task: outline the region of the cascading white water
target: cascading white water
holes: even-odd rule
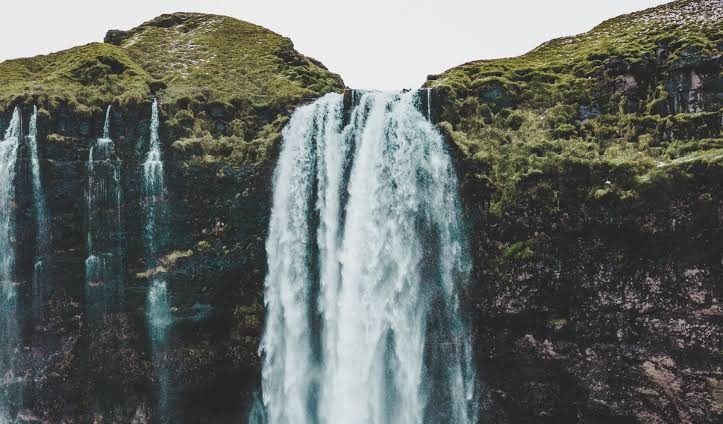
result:
[[[9,422],[10,410],[12,403],[17,401],[18,394],[17,379],[14,373],[14,360],[19,339],[17,317],[17,288],[15,263],[16,255],[15,214],[15,180],[19,141],[21,134],[21,118],[19,110],[16,106],[8,127],[0,144],[0,424]]]
[[[121,223],[120,208],[121,196],[120,163],[116,156],[115,146],[110,137],[110,115],[111,109],[109,105],[106,112],[103,137],[96,140],[89,152],[88,167],[87,211],[88,215],[87,243],[88,255],[85,262],[86,278],[86,287],[92,318],[106,311],[120,291],[120,279],[122,266]]]
[[[155,268],[158,262],[159,248],[158,242],[161,238],[161,223],[165,205],[165,187],[163,163],[161,157],[161,149],[158,131],[159,127],[158,105],[155,99],[152,105],[149,151],[143,164],[143,202],[145,217],[144,237],[146,253],[146,260],[148,268]],[[162,352],[167,348],[167,330],[172,321],[170,305],[166,281],[161,274],[155,274],[152,278],[147,297],[147,310],[149,330],[154,363],[159,381],[158,407],[159,423],[166,419],[166,414],[168,391],[167,371],[161,361]]]
[[[32,295],[32,309],[36,321],[41,311],[47,289],[46,285],[45,264],[49,240],[47,207],[41,181],[40,168],[37,139],[37,107],[34,106],[32,115],[29,124],[28,142],[30,153],[31,174],[34,204],[35,209],[36,233],[36,254],[33,274]]]
[[[295,112],[283,133],[284,142],[275,175],[273,206],[267,243],[268,271],[266,282],[267,323],[261,349],[263,356],[263,406],[254,410],[252,419],[277,424],[370,424],[475,423],[475,379],[470,340],[459,309],[458,289],[465,281],[469,268],[462,229],[456,177],[441,136],[419,111],[417,93],[363,93],[345,126],[341,95],[331,94]]]

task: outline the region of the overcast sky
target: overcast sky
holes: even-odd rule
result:
[[[102,41],[107,29],[129,29],[162,13],[180,11],[204,12],[228,15],[264,26],[291,38],[299,51],[320,60],[333,71],[341,74],[348,86],[358,88],[395,89],[416,87],[422,84],[429,73],[436,73],[471,60],[519,55],[551,38],[585,32],[606,18],[668,2],[662,0],[323,0],[22,0],[3,0],[3,22],[0,28],[0,60],[44,54],[95,41]]]

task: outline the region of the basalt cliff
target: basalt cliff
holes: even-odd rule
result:
[[[259,390],[262,361],[258,352],[265,317],[264,284],[273,177],[284,127],[295,109],[328,93],[344,93],[344,108],[350,111],[358,95],[322,64],[295,51],[291,40],[254,25],[223,16],[178,13],[159,17],[128,31],[110,30],[103,41],[52,54],[0,63],[0,128],[18,127],[17,159],[12,180],[0,182],[15,193],[7,208],[13,231],[2,246],[15,252],[12,276],[1,282],[16,294],[17,343],[9,350],[12,363],[0,380],[8,413],[18,422],[77,423],[152,423],[159,380],[164,380],[173,403],[169,423],[247,423],[248,410]],[[418,97],[418,106],[442,135],[456,165],[466,235],[471,246],[472,274],[460,301],[471,326],[480,390],[479,421],[495,423],[717,423],[723,415],[722,327],[723,117],[723,3],[719,0],[683,0],[606,21],[586,34],[553,40],[520,57],[472,62],[429,77]],[[113,306],[95,314],[88,287],[89,228],[94,228],[89,160],[106,123],[114,147],[118,192],[118,288]],[[158,139],[165,163],[164,229],[156,260],[149,260],[145,238],[143,163],[154,138],[151,109],[155,98],[158,106]],[[170,316],[160,375],[148,323],[148,292],[158,275],[166,282]],[[29,123],[35,107],[38,168],[47,218],[39,221]],[[34,306],[39,246],[43,245],[43,307]]]

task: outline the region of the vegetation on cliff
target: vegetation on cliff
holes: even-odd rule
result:
[[[473,280],[464,296],[474,330],[492,422],[719,422],[722,409],[720,370],[720,269],[723,167],[721,50],[722,0],[684,0],[607,21],[586,34],[554,40],[518,58],[471,62],[430,78],[435,119],[456,148],[474,262]],[[177,310],[176,347],[167,353],[180,401],[176,413],[194,422],[218,422],[245,406],[237,399],[253,390],[259,369],[258,346],[264,310],[262,296],[273,152],[288,116],[298,104],[343,87],[340,78],[294,50],[289,40],[254,25],[219,16],[182,13],[162,16],[129,31],[109,31],[105,41],[49,55],[0,63],[0,125],[16,105],[38,104],[42,174],[52,222],[47,230],[55,279],[45,325],[38,325],[46,350],[22,349],[42,419],[91,422],[90,410],[104,395],[102,387],[118,387],[118,422],[130,422],[152,396],[143,324],[145,286],[153,275],[164,272]],[[102,338],[89,339],[84,314],[85,202],[87,148],[102,131],[105,106],[112,103],[111,132],[123,164],[123,213],[128,239],[128,311],[111,317]],[[157,264],[149,263],[132,235],[142,234],[137,160],[145,155],[151,99],[155,94],[161,102],[161,134],[171,210],[166,253]],[[21,190],[18,210],[27,215],[30,190]]]
[[[490,212],[498,216],[522,204],[537,201],[547,215],[564,213],[565,204],[574,209],[584,202],[600,205],[611,202],[633,205],[645,191],[667,189],[711,168],[723,168],[723,139],[721,135],[721,49],[723,45],[723,14],[719,0],[683,0],[608,20],[585,34],[553,40],[520,57],[467,63],[430,78],[426,86],[435,89],[441,106],[440,119],[442,128],[454,141],[472,171],[467,177],[490,193]],[[517,234],[524,242],[531,234]]]
[[[40,115],[51,119],[60,112],[101,122],[106,105],[114,104],[122,110],[149,106],[153,95],[160,99],[167,129],[177,142],[174,146],[179,155],[202,163],[255,164],[265,157],[269,147],[278,135],[287,115],[299,104],[329,92],[342,90],[344,85],[339,76],[330,72],[319,63],[296,52],[290,40],[261,27],[229,17],[189,13],[178,13],[159,17],[129,31],[109,31],[104,43],[95,43],[44,56],[0,62],[0,110],[8,110],[18,104],[38,104],[43,110]],[[60,139],[67,134],[53,134],[48,139]]]
[[[641,422],[718,422],[722,409],[718,365],[720,361],[720,269],[723,166],[721,50],[723,46],[723,2],[719,0],[684,0],[609,20],[585,34],[554,40],[521,57],[468,63],[429,78],[441,130],[448,136],[457,155],[475,266],[467,299],[474,317],[479,367],[485,371],[490,403],[502,406],[490,413],[490,422]]]
[[[0,62],[0,127],[4,129],[15,106],[19,106],[25,118],[37,104],[40,167],[49,214],[47,233],[52,290],[47,315],[36,340],[42,347],[20,350],[22,358],[34,356],[22,372],[23,378],[35,382],[29,414],[51,421],[111,422],[149,421],[137,414],[147,414],[159,376],[151,365],[146,323],[146,293],[155,276],[163,275],[173,307],[172,340],[164,354],[177,401],[172,413],[190,422],[220,422],[245,406],[246,396],[256,383],[259,358],[257,354],[263,313],[261,296],[265,263],[264,237],[268,221],[271,170],[282,127],[296,107],[328,92],[344,90],[344,82],[317,62],[296,52],[291,41],[266,29],[227,17],[185,13],[163,15],[129,31],[109,31],[104,43],[95,43],[48,55]],[[95,338],[91,331],[84,262],[87,249],[87,203],[82,200],[88,189],[87,157],[95,139],[102,134],[106,108],[111,103],[110,132],[120,163],[121,206],[119,216],[123,226],[124,252],[123,310],[106,314],[104,322],[110,330]],[[150,136],[151,103],[155,95],[160,105],[160,138],[167,195],[163,197],[170,212],[156,223],[164,225],[156,262],[150,261],[140,241],[146,232],[140,162],[147,155]],[[23,200],[16,209],[24,217],[33,217],[29,200]],[[32,272],[24,268],[18,274],[22,287],[28,287]],[[18,238],[18,251],[35,251],[24,236]],[[31,198],[34,190],[18,189],[19,200]],[[111,405],[94,418],[96,404]],[[116,387],[111,395],[103,387]]]

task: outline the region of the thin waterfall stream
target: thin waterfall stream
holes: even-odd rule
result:
[[[16,106],[8,127],[0,144],[0,423],[4,424],[10,420],[11,410],[17,407],[21,396],[19,377],[15,373],[15,361],[19,347],[19,327],[17,318],[18,298],[18,286],[16,265],[17,241],[15,231],[16,209],[16,167],[22,126],[20,111]]]
[[[97,140],[90,149],[88,161],[88,186],[86,195],[88,220],[87,227],[87,246],[88,254],[85,264],[87,301],[92,325],[101,325],[98,319],[112,307],[120,302],[122,274],[122,261],[121,198],[120,161],[116,154],[114,142],[110,137],[110,126],[111,106],[107,107],[103,136]]]
[[[41,180],[37,136],[38,132],[37,123],[38,108],[34,105],[29,124],[28,144],[30,151],[31,174],[35,214],[36,234],[35,241],[36,247],[32,285],[32,312],[35,323],[37,322],[42,311],[48,289],[47,285],[46,264],[51,233],[48,229],[49,222],[46,202]]]
[[[154,99],[152,106],[152,116],[150,128],[149,150],[143,163],[142,173],[143,177],[142,198],[145,219],[144,234],[146,264],[149,269],[153,269],[159,265],[160,243],[162,238],[166,191],[164,177],[164,172],[159,135],[158,101]],[[168,403],[168,371],[163,363],[163,354],[167,346],[168,328],[172,321],[170,305],[166,281],[162,273],[152,273],[146,301],[148,326],[151,340],[151,347],[154,366],[158,381],[157,405],[159,422],[166,422]]]
[[[265,286],[267,317],[262,346],[262,403],[252,410],[251,421],[275,424],[365,424],[476,423],[476,389],[470,335],[461,314],[459,292],[466,281],[470,267],[462,225],[456,175],[442,137],[418,109],[421,103],[418,92],[396,93],[368,92],[354,95],[354,105],[346,120],[342,95],[328,94],[314,103],[297,109],[283,132],[283,144],[275,174],[273,204],[267,241],[268,269]]]

